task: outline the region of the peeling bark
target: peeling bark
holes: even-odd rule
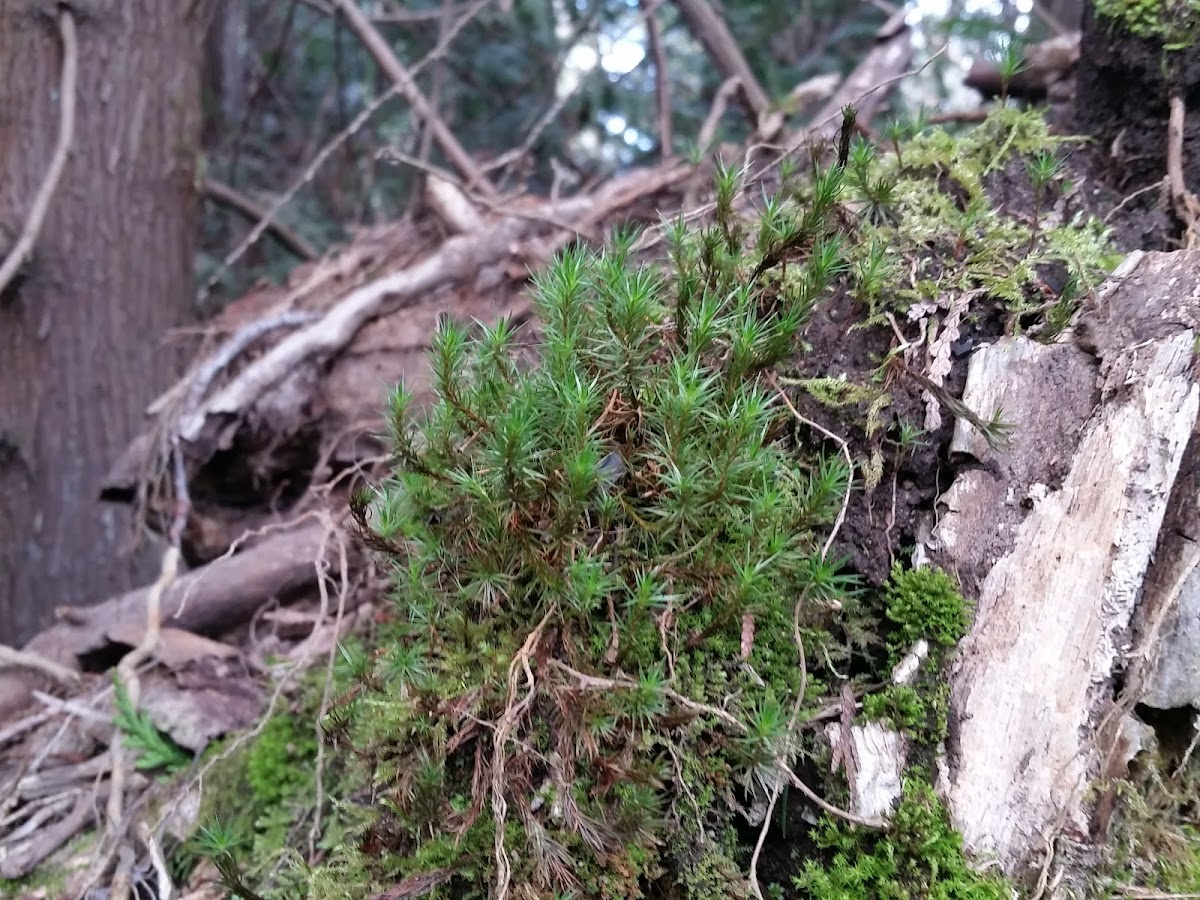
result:
[[[983,349],[972,362],[965,402],[984,413],[1001,403],[1018,429],[1007,456],[999,456],[972,435],[958,434],[954,447],[977,458],[943,497],[941,519],[933,533],[935,561],[961,573],[977,604],[974,626],[958,650],[952,673],[951,732],[945,788],[955,823],[973,852],[995,856],[1009,875],[1021,875],[1056,833],[1085,842],[1091,833],[1090,787],[1106,767],[1115,676],[1126,666],[1131,622],[1197,415],[1199,395],[1192,373],[1193,341],[1200,314],[1199,253],[1133,255],[1107,285],[1067,339],[1049,348],[1018,339]]]

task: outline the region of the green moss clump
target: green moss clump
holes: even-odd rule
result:
[[[814,836],[826,859],[807,863],[802,874],[794,880],[796,886],[808,900],[983,900],[1010,900],[1010,889],[1001,876],[974,871],[964,853],[961,836],[950,825],[947,814],[931,786],[915,774],[905,780],[901,801],[894,815],[890,831],[883,835],[871,835],[848,829],[843,822],[825,819]]]
[[[1164,896],[1186,896],[1200,893],[1200,827],[1196,823],[1196,797],[1200,795],[1200,759],[1193,753],[1181,761],[1177,755],[1157,750],[1140,755],[1130,777],[1114,782],[1108,787],[1117,797],[1115,821],[1110,830],[1108,845],[1113,850],[1104,871],[1103,881],[1114,888],[1108,896],[1130,896],[1136,894]]]
[[[1161,41],[1167,51],[1177,51],[1192,47],[1200,34],[1200,3],[1195,0],[1096,0],[1095,9],[1098,16],[1121,24],[1136,37]]]
[[[938,648],[952,648],[968,631],[971,621],[970,604],[962,595],[951,577],[944,571],[930,567],[906,570],[896,564],[886,587],[886,616],[896,627],[888,642],[894,654],[903,655],[921,638]]]
[[[737,177],[719,172],[717,220],[699,233],[682,224],[668,229],[674,266],[666,274],[633,261],[634,233],[619,234],[603,253],[569,249],[537,281],[540,365],[531,369],[515,361],[516,334],[508,322],[474,329],[446,320],[438,328],[432,348],[435,404],[420,420],[411,414],[412,395],[400,387],[391,398],[391,433],[398,463],[392,478],[353,506],[367,541],[394,561],[398,625],[378,658],[348,651],[342,687],[359,695],[355,706],[334,711],[335,727],[371,765],[380,798],[396,817],[389,848],[403,877],[419,877],[421,865],[453,865],[460,890],[480,892],[506,876],[543,896],[574,889],[596,898],[636,898],[662,878],[681,886],[683,897],[735,896],[746,875],[724,839],[740,809],[764,802],[782,784],[779,766],[799,752],[792,732],[806,679],[796,630],[820,667],[847,660],[850,651],[829,633],[834,610],[854,608],[853,581],[822,555],[819,530],[837,515],[851,475],[839,457],[796,442],[791,414],[761,373],[788,357],[817,299],[845,269],[839,200],[846,188],[842,168],[818,172],[809,197],[772,206],[754,241],[732,209]],[[706,836],[683,848],[666,840],[677,832]],[[430,847],[453,848],[453,860],[429,859]],[[482,828],[492,840],[459,841]]]
[[[892,626],[886,640],[890,665],[895,665],[923,639],[929,644],[929,651],[908,683],[890,685],[863,698],[863,714],[868,719],[880,720],[909,737],[922,751],[932,751],[943,741],[947,733],[949,712],[949,687],[944,672],[949,651],[966,634],[971,622],[971,607],[948,574],[939,569],[925,567],[907,570],[896,564],[884,589],[885,616]]]
[[[315,788],[313,771],[317,750],[315,731],[311,726],[303,728],[294,717],[278,716],[269,720],[246,754],[245,765],[246,781],[253,794],[255,804],[264,808],[278,805],[285,800]]]
[[[388,419],[396,466],[381,485],[356,496],[351,506],[365,542],[389,561],[396,610],[376,650],[346,648],[336,687],[343,697],[322,724],[327,735],[369,769],[376,815],[358,841],[306,875],[313,898],[381,890],[406,881],[445,877],[429,896],[482,897],[506,882],[541,900],[572,892],[582,900],[668,895],[683,900],[746,896],[749,849],[737,834],[789,781],[782,767],[822,753],[813,732],[794,727],[831,700],[850,670],[854,687],[879,681],[879,658],[863,650],[877,636],[852,576],[823,552],[825,530],[840,512],[852,475],[839,454],[808,444],[767,373],[792,358],[816,302],[834,289],[859,298],[869,323],[900,306],[951,296],[1006,304],[1015,317],[1042,307],[1037,267],[1061,263],[1084,289],[1101,275],[1103,234],[1067,252],[1046,228],[991,208],[982,187],[1020,153],[1054,146],[1041,119],[1002,110],[974,136],[917,135],[892,160],[857,142],[842,165],[815,167],[807,184],[787,177],[750,219],[735,212],[738,173],[719,168],[712,223],[665,225],[666,271],[639,262],[637,234],[623,231],[600,253],[572,246],[538,277],[534,299],[539,329],[533,354],[508,321],[486,326],[442,321],[431,346],[433,403],[419,412],[404,385],[392,393]],[[925,678],[936,679],[946,650],[965,632],[970,610],[945,573],[895,571],[886,593],[891,663],[923,637],[935,647]],[[924,682],[872,702],[932,742],[944,735],[945,695]],[[924,796],[911,795],[899,836],[864,838],[865,846],[903,850],[941,822]],[[887,394],[809,381],[830,405],[864,404],[878,420]]]
[[[910,732],[923,726],[926,720],[928,709],[926,701],[918,690],[910,685],[891,685],[879,693],[867,695],[863,700],[863,713],[866,719],[883,721],[896,730]]]

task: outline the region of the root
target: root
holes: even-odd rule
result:
[[[508,693],[505,711],[498,721],[493,737],[493,755],[491,777],[492,808],[495,825],[494,853],[497,867],[495,900],[507,900],[511,884],[511,866],[505,845],[505,825],[508,807],[505,797],[505,747],[515,727],[532,703],[537,691],[537,686],[530,664],[531,653],[537,646],[545,627],[556,610],[552,607],[528,636],[510,663],[508,673]],[[523,672],[527,691],[521,699],[517,701],[518,679]]]

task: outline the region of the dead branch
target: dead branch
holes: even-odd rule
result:
[[[289,598],[315,581],[314,560],[319,559],[325,527],[322,523],[309,523],[273,533],[242,552],[224,557],[178,578],[164,591],[161,601],[161,621],[185,630],[203,634],[217,634],[247,621],[257,608],[275,597]],[[110,645],[109,631],[144,626],[150,588],[141,588],[89,607],[59,609],[60,622],[35,637],[24,649],[61,660],[83,656]],[[5,672],[0,678],[0,713],[6,714],[23,709],[37,685],[36,680]]]
[[[203,183],[204,192],[211,199],[235,211],[252,222],[265,222],[267,232],[273,235],[284,248],[303,261],[311,261],[320,257],[320,252],[304,238],[288,226],[273,219],[270,210],[234,188],[212,178],[206,178]]]
[[[68,815],[56,823],[39,830],[27,843],[7,850],[0,858],[0,877],[8,879],[20,878],[29,873],[86,825],[93,812],[93,800],[90,791],[79,791],[74,807]]]
[[[1183,141],[1186,111],[1183,98],[1177,95],[1169,99],[1168,145],[1167,150],[1167,177],[1173,205],[1177,216],[1184,226],[1183,245],[1190,249],[1200,244],[1200,199],[1187,188],[1183,171]]]
[[[978,91],[987,98],[997,97],[1006,91],[1008,95],[1036,101],[1046,97],[1052,85],[1068,76],[1080,58],[1080,33],[1076,31],[1060,35],[1029,47],[1024,54],[1024,68],[1006,82],[994,61],[983,59],[974,60],[965,79],[966,85]]]
[[[876,33],[875,44],[811,120],[811,127],[827,138],[833,138],[841,124],[843,107],[854,104],[857,111],[857,122],[864,127],[870,122],[887,97],[882,89],[911,74],[907,70],[912,61],[913,49],[905,19],[906,10],[902,8],[890,18]],[[919,68],[923,69],[943,51],[938,51]]]
[[[32,251],[45,218],[52,198],[66,165],[74,136],[78,58],[78,48],[74,17],[68,6],[61,6],[58,19],[63,51],[63,60],[59,90],[60,108],[58,137],[46,175],[35,196],[23,229],[11,251],[0,266],[0,295],[5,291]]]
[[[432,255],[410,267],[371,282],[350,293],[318,321],[286,338],[241,372],[236,379],[180,422],[179,434],[184,441],[196,442],[209,418],[245,413],[265,392],[303,365],[321,361],[344,348],[365,323],[381,314],[387,306],[428,292],[448,281],[461,278],[485,265],[501,261],[530,230],[532,221],[544,223],[548,220],[587,220],[625,202],[627,190],[637,197],[648,188],[644,172],[639,177],[618,181],[595,197],[587,196],[544,205],[509,216],[484,233],[453,236]],[[656,174],[651,183],[681,176],[673,170]]]
[[[50,677],[60,684],[70,686],[76,684],[80,677],[80,673],[33,652],[20,650],[0,644],[0,665],[11,665],[33,670]]]
[[[409,71],[404,67],[370,20],[352,0],[333,0],[334,4],[346,19],[347,23],[384,72],[394,83],[458,171],[466,181],[469,187],[489,197],[497,196],[496,190],[438,115],[422,92]]]
[[[717,70],[727,79],[736,78],[740,84],[747,109],[756,127],[770,104],[766,92],[758,82],[726,23],[705,0],[675,0],[675,4],[693,36],[702,44],[715,63]]]
[[[641,9],[646,25],[648,42],[655,73],[655,83],[659,124],[660,152],[663,160],[671,158],[674,143],[673,132],[671,91],[665,50],[662,41],[661,27],[655,14],[656,4],[651,0],[641,0]]]
[[[267,211],[267,215],[224,257],[216,270],[207,280],[197,295],[198,302],[206,299],[232,265],[238,261],[268,230],[270,223],[279,212],[315,175],[328,158],[347,140],[357,133],[365,124],[386,102],[399,93],[398,87],[393,86],[375,98],[337,135],[322,147],[297,180],[273,202]]]
[[[729,101],[736,93],[740,86],[740,81],[735,77],[730,77],[723,82],[714,96],[712,104],[698,133],[697,144],[701,150],[707,150],[711,145],[715,137],[717,129],[728,107]]]

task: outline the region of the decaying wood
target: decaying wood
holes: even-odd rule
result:
[[[1058,835],[1084,842],[1090,834],[1091,788],[1110,752],[1098,733],[1112,718],[1113,679],[1126,663],[1131,624],[1183,455],[1196,423],[1200,395],[1192,375],[1193,340],[1200,320],[1200,253],[1133,255],[1113,277],[1068,339],[1048,347],[1017,338],[979,351],[973,359],[964,401],[985,413],[1000,405],[1018,430],[1005,457],[963,432],[954,447],[977,458],[943,497],[940,522],[934,532],[934,559],[957,571],[977,601],[974,625],[958,651],[952,674],[951,733],[944,784],[953,817],[971,851],[994,857],[1008,874],[1023,876]]]
[[[178,629],[205,635],[217,634],[243,624],[260,607],[274,597],[285,599],[311,586],[317,578],[317,565],[323,558],[336,570],[338,560],[328,541],[327,525],[317,522],[270,534],[248,549],[181,576],[166,590],[162,599],[162,623]],[[61,622],[35,637],[26,648],[74,670],[80,668],[80,659],[111,644],[125,640],[144,626],[147,587],[115,597],[92,607],[60,609]],[[42,682],[26,673],[0,673],[0,722],[26,706],[32,693]]]
[[[0,858],[0,877],[13,879],[22,877],[28,874],[86,825],[94,817],[97,799],[91,791],[81,790],[77,795],[70,813],[64,818],[9,848]]]
[[[855,813],[863,817],[885,819],[891,816],[895,801],[900,797],[908,750],[906,739],[877,721],[844,729],[836,724],[826,725],[825,734],[836,756],[852,757],[855,761],[852,777],[847,773]]]
[[[994,61],[983,59],[973,61],[964,83],[989,98],[1004,94],[1035,101],[1044,99],[1055,85],[1068,78],[1080,56],[1080,32],[1070,32],[1033,45],[1026,50],[1024,59],[1025,67],[1006,82]]]

